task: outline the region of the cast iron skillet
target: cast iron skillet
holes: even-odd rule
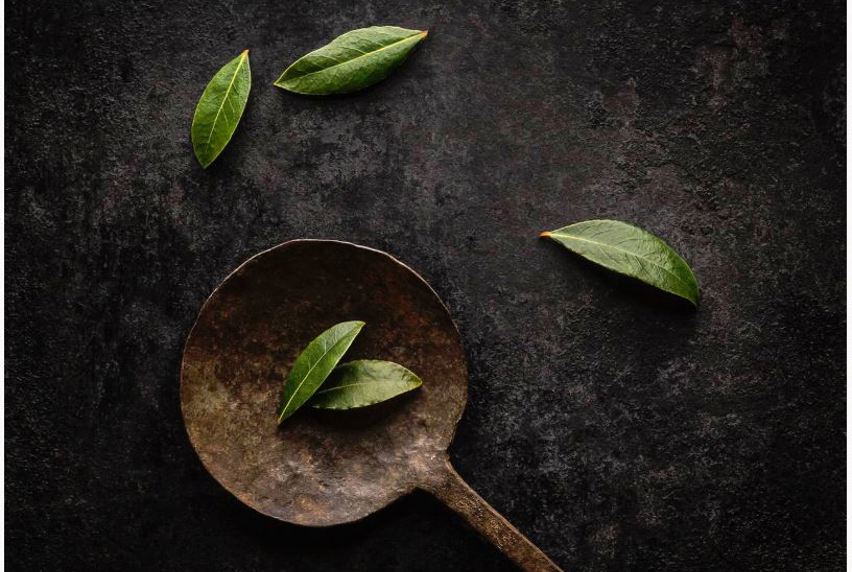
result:
[[[386,253],[348,243],[328,240],[293,240],[256,255],[240,266],[214,291],[203,306],[186,343],[181,372],[181,404],[188,435],[204,466],[226,489],[251,508],[277,519],[306,526],[327,526],[359,520],[417,488],[433,493],[521,567],[528,570],[560,570],[551,560],[481,498],[461,478],[449,463],[447,452],[467,399],[467,367],[459,334],[439,297],[418,274]],[[370,358],[393,360],[415,371],[423,380],[422,387],[408,395],[371,407],[343,412],[320,411],[305,407],[278,427],[276,416],[283,381],[296,356],[311,339],[335,323],[358,319],[367,323],[345,359]]]

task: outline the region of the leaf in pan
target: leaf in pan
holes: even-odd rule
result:
[[[414,389],[422,385],[422,380],[415,374],[406,368],[393,362],[378,360],[356,360],[341,365],[335,369],[321,389],[315,393],[310,403],[313,408],[342,410],[363,407],[387,400]]]
[[[299,408],[316,392],[342,358],[364,325],[362,321],[352,321],[336,324],[312,340],[296,359],[285,383],[278,419],[279,424],[294,413]]]

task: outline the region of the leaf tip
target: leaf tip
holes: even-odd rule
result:
[[[248,56],[250,51],[248,48],[244,50],[243,51],[240,55],[243,56]]]
[[[206,161],[196,154],[196,158],[199,164],[202,168],[202,169],[206,169],[213,162],[212,160]]]
[[[286,85],[285,81],[282,80],[283,76],[283,73],[282,76],[275,80],[272,85],[277,88],[292,92],[292,90]]]
[[[697,291],[694,294],[690,294],[688,298],[688,299],[696,310],[698,309],[699,305],[699,294]]]
[[[546,238],[550,237],[552,233],[549,231],[541,231],[538,236],[541,238]]]

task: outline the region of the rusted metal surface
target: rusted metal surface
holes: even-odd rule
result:
[[[247,505],[268,516],[303,525],[326,526],[359,520],[417,487],[428,491],[454,510],[524,570],[560,570],[545,555],[465,484],[449,463],[446,452],[466,402],[467,368],[459,334],[439,297],[413,270],[383,252],[338,241],[299,240],[286,243],[253,257],[229,276],[206,301],[186,343],[181,376],[181,401],[185,423],[191,441],[208,471],[228,490]],[[305,407],[278,427],[276,410],[290,363],[311,339],[334,323],[358,319],[367,324],[350,351],[349,357],[388,359],[405,365],[420,375],[424,383],[418,391],[377,406],[344,412],[320,411]]]

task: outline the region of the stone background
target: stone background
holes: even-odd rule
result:
[[[433,499],[416,494],[358,524],[326,530],[302,529],[260,517],[231,498],[203,469],[184,435],[177,395],[182,344],[205,297],[240,262],[262,249],[296,237],[338,238],[387,250],[423,274],[446,301],[463,334],[471,370],[469,402],[450,456],[468,482],[567,570],[841,570],[844,562],[845,268],[845,4],[838,1],[463,1],[451,2],[215,1],[63,2],[16,0],[6,7],[5,223],[6,351],[5,422],[6,562],[8,570],[504,570],[512,566]],[[537,237],[537,232],[595,216],[633,221],[666,239],[690,262],[702,286],[702,303],[697,313],[594,268]],[[349,29],[379,23],[431,29],[430,36],[391,79],[358,95],[323,99],[294,96],[270,85],[289,62]],[[205,172],[193,158],[188,130],[196,101],[213,72],[248,46],[255,83],[245,116],[228,150]]]

